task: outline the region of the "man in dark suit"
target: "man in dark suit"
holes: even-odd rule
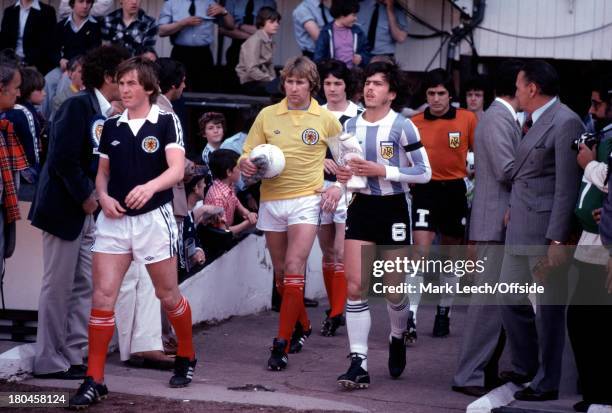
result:
[[[54,67],[55,61],[54,48],[49,46],[54,42],[52,38],[56,23],[56,13],[53,7],[38,0],[21,0],[15,4],[8,7],[4,10],[0,31],[0,50],[8,48],[14,49],[19,57],[25,60],[28,65],[33,65],[44,75]]]
[[[523,283],[536,281],[544,287],[544,293],[536,294],[536,308],[535,313],[526,293],[505,294],[500,297],[502,318],[512,353],[512,363],[515,371],[507,377],[517,384],[531,381],[530,386],[515,393],[517,400],[540,401],[557,399],[561,373],[561,365],[565,336],[565,306],[567,291],[568,254],[564,246],[572,231],[573,210],[576,204],[581,174],[571,144],[585,129],[578,116],[558,100],[559,79],[554,67],[543,61],[529,61],[519,72],[516,83],[519,105],[527,114],[523,127],[524,136],[518,146],[512,175],[512,188],[506,237],[506,248],[499,281],[506,283]]]
[[[66,100],[56,113],[55,120],[50,130],[50,145],[47,161],[42,170],[37,191],[30,213],[31,224],[43,230],[43,253],[44,271],[39,302],[38,330],[34,368],[34,376],[46,378],[83,379],[85,372],[82,349],[87,343],[87,327],[91,302],[92,287],[91,274],[91,253],[95,224],[93,213],[99,208],[93,185],[97,168],[97,148],[104,119],[117,111],[111,103],[119,98],[117,85],[114,79],[116,68],[120,62],[129,56],[126,50],[113,46],[104,46],[93,50],[86,56],[82,69],[82,76],[86,91]]]
[[[504,217],[510,198],[511,180],[516,150],[521,138],[521,132],[517,119],[518,101],[515,96],[516,90],[515,83],[521,64],[517,61],[510,60],[503,63],[496,73],[495,84],[496,99],[481,117],[475,132],[474,149],[476,174],[474,196],[472,206],[469,239],[475,242],[478,259],[486,263],[484,272],[476,276],[475,283],[479,285],[492,284],[498,281],[504,253],[505,228]],[[464,331],[458,366],[453,381],[453,390],[470,395],[480,397],[498,384],[497,365],[503,349],[505,340],[500,313],[493,297],[482,294],[473,294],[471,300]]]

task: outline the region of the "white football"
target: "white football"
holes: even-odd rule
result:
[[[248,157],[252,160],[257,157],[264,156],[266,160],[266,164],[263,175],[264,180],[274,178],[280,175],[284,169],[285,165],[285,158],[281,149],[277,146],[270,144],[260,144],[253,149]]]

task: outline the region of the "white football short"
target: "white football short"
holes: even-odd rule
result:
[[[335,211],[331,213],[321,212],[321,217],[320,224],[325,225],[334,223],[343,224],[346,222],[347,216],[347,205],[346,200],[347,198],[345,193],[343,193],[338,203],[337,207]],[[330,181],[324,181],[324,190],[331,186],[334,183]]]
[[[307,224],[318,225],[320,218],[320,204],[321,196],[317,194],[288,199],[268,201],[261,202],[258,215],[257,228],[262,231],[285,232],[290,225],[303,224]]]
[[[176,254],[178,232],[171,204],[168,203],[156,209],[141,215],[131,216],[126,215],[118,219],[107,218],[104,213],[100,213],[97,219],[94,243],[92,247],[93,252],[112,254],[131,254],[135,263],[150,264],[168,259]]]

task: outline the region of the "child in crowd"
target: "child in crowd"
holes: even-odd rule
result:
[[[185,191],[187,195],[187,200],[188,212],[183,221],[183,230],[179,254],[179,280],[183,279],[194,270],[201,267],[205,261],[205,255],[199,238],[196,231],[196,220],[194,216],[194,210],[198,201],[203,201],[206,184],[204,175],[195,175],[185,184]]]
[[[273,62],[274,44],[271,37],[276,34],[280,26],[281,15],[275,9],[268,7],[262,7],[257,14],[256,19],[256,26],[258,30],[250,37],[246,41],[241,47],[240,52],[239,63],[236,67],[236,71],[243,89],[244,93],[251,95],[267,95],[274,92],[271,88],[275,83],[276,75]]]
[[[37,107],[44,101],[45,95],[44,87],[45,85],[45,80],[35,67],[25,67],[20,70],[22,80],[20,88],[20,96],[17,100],[17,104],[6,114],[7,119],[13,123],[15,132],[23,147],[30,167],[21,172],[22,179],[31,184],[35,184],[42,165],[42,159],[43,139],[46,146],[46,122],[42,115],[38,112]]]
[[[209,158],[210,154],[219,148],[223,140],[226,128],[226,120],[223,114],[216,112],[206,112],[201,116],[199,120],[200,136],[204,138],[207,143],[202,153],[202,159],[205,165],[209,167]]]
[[[204,205],[214,205],[223,207],[225,223],[229,231],[236,235],[244,231],[253,227],[257,221],[257,213],[250,211],[243,206],[236,196],[234,186],[240,177],[240,169],[237,165],[239,156],[236,152],[226,149],[220,149],[210,154],[210,167],[214,180],[212,185],[205,196]],[[241,223],[234,225],[234,215],[236,211],[245,219]]]
[[[52,117],[66,99],[77,94],[84,88],[82,80],[82,68],[83,56],[79,55],[70,59],[66,66],[66,75],[70,81],[59,85],[56,94],[53,98],[51,117]]]
[[[367,38],[361,28],[356,24],[359,8],[359,4],[357,0],[333,0],[331,5],[330,12],[334,20],[323,27],[317,40],[314,57],[316,63],[332,58],[343,62],[350,68],[358,66],[363,67],[368,64],[370,57]]]

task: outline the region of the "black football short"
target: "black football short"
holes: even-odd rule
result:
[[[468,211],[466,195],[466,185],[463,179],[443,181],[431,181],[425,184],[418,184],[411,187],[412,199],[412,231],[427,231],[438,232],[443,235],[460,238],[464,237]]]
[[[405,194],[389,195],[390,196],[367,195],[355,193],[349,204],[347,212],[345,239],[351,239],[372,242],[378,245],[411,245],[411,240],[409,206]]]

